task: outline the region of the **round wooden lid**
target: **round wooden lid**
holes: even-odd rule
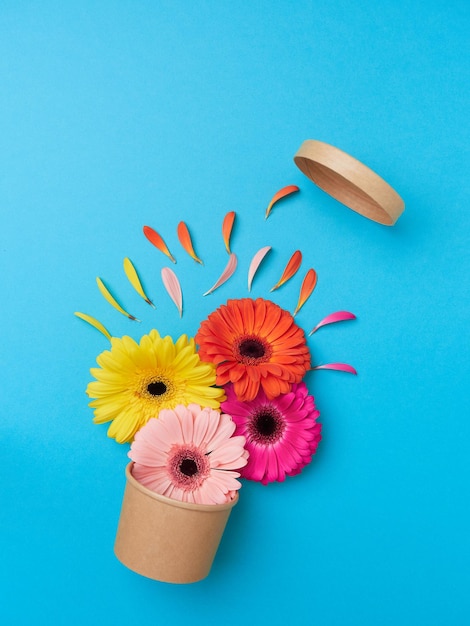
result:
[[[390,185],[374,172],[362,163],[336,147],[317,140],[305,140],[294,157],[294,161],[301,171],[318,186],[337,200],[353,210],[372,220],[388,226],[394,225],[404,209],[404,203],[402,199]]]

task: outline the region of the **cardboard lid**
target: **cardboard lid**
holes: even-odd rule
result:
[[[305,140],[294,157],[294,161],[301,171],[311,180],[322,189],[337,200],[353,210],[372,220],[388,226],[394,225],[404,209],[404,202],[394,189],[378,175],[358,160],[339,149],[323,142],[315,140]]]

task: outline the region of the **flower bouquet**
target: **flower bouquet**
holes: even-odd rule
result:
[[[313,367],[305,333],[295,322],[294,316],[310,296],[316,286],[316,272],[310,268],[303,281],[296,310],[291,314],[270,300],[249,298],[231,299],[217,308],[201,323],[194,337],[180,336],[176,341],[153,330],[137,342],[129,336],[114,338],[99,321],[82,313],[76,314],[107,336],[112,346],[97,357],[98,367],[90,369],[94,379],[86,388],[96,423],[111,422],[107,435],[122,443],[130,443],[129,456],[131,460],[126,469],[126,486],[115,546],[116,556],[129,568],[145,576],[166,582],[185,583],[198,581],[208,575],[232,507],[238,502],[239,478],[258,481],[265,485],[298,474],[311,460],[321,439],[319,412],[304,380],[306,373],[313,369],[334,369],[356,373],[348,364],[334,363]],[[222,231],[229,258],[228,265],[210,292],[229,279],[236,269],[236,259],[228,244],[235,215],[232,211],[223,221]],[[181,286],[175,272],[163,267],[162,282],[182,314]],[[301,265],[302,255],[298,250],[291,258],[274,290],[295,275]],[[150,304],[134,267],[126,258],[123,266],[131,283],[142,297]],[[160,235],[146,225],[144,235],[170,258],[174,259]],[[187,228],[182,222],[178,228],[178,236],[185,250],[197,261]],[[250,265],[248,280],[249,290],[256,270],[270,248],[266,247],[256,253]],[[354,318],[353,314],[342,311],[327,316],[311,332],[316,332],[322,325]],[[136,319],[120,306],[99,278],[99,290],[115,308],[131,319]]]

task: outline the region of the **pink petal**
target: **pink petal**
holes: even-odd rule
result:
[[[139,443],[134,441],[131,448],[128,453],[128,456],[136,463],[147,466],[152,468],[165,466],[167,457],[166,452],[156,449],[158,448],[143,445],[139,445]]]
[[[301,456],[297,452],[296,458],[292,452],[292,449],[290,445],[286,445],[286,441],[284,441],[282,447],[282,469],[285,471],[291,470],[297,466],[301,460]]]
[[[265,246],[258,251],[253,257],[249,267],[248,276],[248,291],[251,291],[251,287],[254,276],[266,254],[271,250],[271,246]]]
[[[253,480],[260,481],[264,479],[267,467],[267,448],[264,446],[259,446],[255,445],[250,448],[250,463],[242,470],[242,475]]]
[[[183,407],[177,407],[180,420],[184,443],[190,443],[193,441],[194,423],[194,419],[193,415],[190,411],[186,409],[183,411]]]
[[[245,437],[235,437],[229,439],[224,443],[217,447],[210,455],[210,463],[212,468],[231,469],[237,469],[245,466],[247,462],[243,456],[243,445],[245,441]]]
[[[267,450],[267,469],[266,473],[265,478],[268,482],[272,482],[277,480],[281,480],[281,474],[279,471],[279,467],[277,455],[275,451],[271,446]]]
[[[224,270],[219,278],[212,288],[207,291],[202,295],[204,296],[208,295],[224,283],[232,276],[236,269],[237,265],[237,258],[235,254],[231,253],[227,264]]]
[[[209,476],[205,481],[194,494],[197,502],[201,504],[223,504],[226,500],[226,494]]]
[[[174,413],[174,412],[168,409],[160,411],[158,420],[160,425],[160,428],[158,432],[160,438],[170,444],[184,441],[182,431],[181,422]]]
[[[200,446],[204,443],[206,435],[209,425],[210,421],[214,419],[218,421],[218,417],[219,413],[216,411],[212,411],[209,409],[205,409],[201,411],[197,418],[194,422],[193,442],[196,446]]]
[[[331,364],[326,364],[318,366],[311,368],[313,370],[321,370],[319,369],[334,370],[341,371],[357,375],[355,368],[350,365],[342,363],[329,363]]]
[[[158,470],[154,468],[149,468],[136,463],[135,462],[132,473],[135,479],[146,487],[159,493],[163,493],[170,483],[170,481],[165,470],[163,469]]]
[[[357,319],[355,315],[349,312],[345,311],[338,311],[327,316],[323,319],[310,331],[309,336],[316,332],[319,328],[328,324],[355,319]]]
[[[225,491],[233,491],[237,490],[241,487],[241,483],[236,479],[241,475],[237,472],[218,470],[214,470],[211,475],[211,480],[215,482]]]
[[[141,428],[135,435],[134,441],[131,446],[131,450],[140,450],[148,446],[155,453],[161,452],[166,453],[169,449],[173,442],[171,441],[167,441],[160,433],[160,427],[157,418],[152,418],[146,423],[145,428]]]
[[[182,315],[182,292],[180,284],[178,279],[175,273],[172,269],[168,267],[164,267],[161,271],[161,275],[163,283],[168,293],[178,309],[181,318]]]
[[[232,435],[235,430],[236,426],[234,422],[225,414],[221,414],[220,417],[219,427],[212,438],[207,441],[207,446],[209,450],[214,450],[219,446],[227,439]]]
[[[220,414],[217,410],[217,415],[213,415],[211,412],[211,417],[208,423],[207,430],[205,434],[205,441],[208,449],[213,449],[212,440],[221,422],[222,416],[224,414]]]

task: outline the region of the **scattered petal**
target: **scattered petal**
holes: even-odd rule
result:
[[[213,286],[213,287],[203,294],[204,296],[208,295],[228,280],[232,276],[236,269],[237,265],[237,258],[235,254],[231,253],[227,264],[223,272],[220,277],[217,281]]]
[[[356,319],[356,316],[352,313],[345,311],[338,311],[327,316],[323,319],[310,331],[309,336],[316,332],[320,328],[326,325],[338,322]]]
[[[266,254],[271,250],[271,246],[265,246],[258,251],[254,256],[250,264],[248,274],[248,291],[251,291],[251,287],[254,276]]]
[[[302,260],[302,253],[298,250],[294,252],[285,268],[283,273],[280,279],[272,289],[270,290],[271,292],[277,289],[295,275],[299,268],[301,264]]]
[[[320,369],[341,371],[352,374],[357,375],[355,368],[350,365],[343,363],[330,363],[310,368],[313,370],[322,370]]]
[[[178,309],[180,317],[182,316],[182,292],[180,283],[175,273],[172,269],[168,267],[164,267],[161,271],[161,275],[163,283],[168,293]]]
[[[176,263],[176,259],[172,255],[163,239],[154,229],[148,226],[143,226],[143,232],[145,236],[153,245],[167,256],[168,256],[173,263]]]
[[[144,290],[136,270],[130,259],[126,257],[123,264],[126,275],[129,281],[139,295],[150,305],[155,309],[155,306],[151,300],[149,299]]]
[[[268,218],[274,204],[278,201],[286,196],[298,191],[299,191],[299,187],[295,185],[289,185],[279,190],[279,191],[274,195],[269,204],[266,210],[265,219]]]
[[[101,278],[97,277],[96,280],[99,289],[104,298],[117,310],[124,315],[130,319],[134,321],[140,321],[134,316],[125,311],[112,295],[104,284]]]
[[[99,331],[111,341],[111,335],[107,329],[105,328],[103,324],[93,317],[89,315],[80,312],[76,312],[73,314],[86,322],[95,328]]]
[[[299,299],[297,305],[293,314],[295,316],[308,299],[312,293],[316,286],[317,282],[317,272],[313,269],[309,269],[302,283],[300,291]]]
[[[223,238],[226,249],[229,255],[231,253],[230,244],[230,238],[235,218],[236,214],[233,210],[225,215],[222,226],[222,230]]]
[[[187,253],[198,263],[203,264],[202,260],[197,256],[194,250],[190,234],[187,225],[182,220],[178,225],[177,230],[178,238],[181,244]]]

